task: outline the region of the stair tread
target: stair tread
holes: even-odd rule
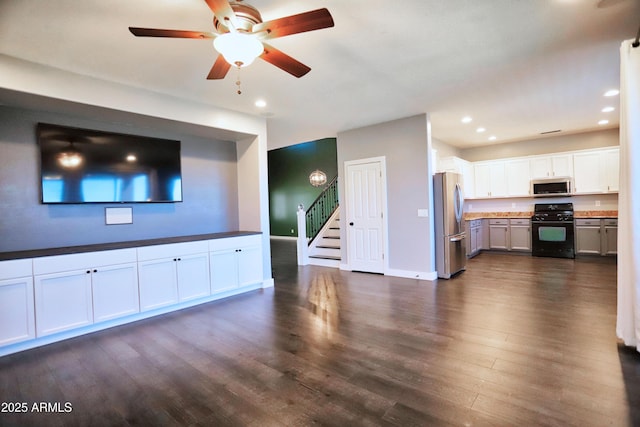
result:
[[[341,260],[341,257],[337,256],[321,255],[310,255],[309,258],[321,259],[336,260]]]
[[[340,239],[340,237],[338,236],[324,236],[321,238],[328,239]]]
[[[338,249],[342,248],[340,246],[330,245],[317,245],[314,247],[318,248],[331,249]]]

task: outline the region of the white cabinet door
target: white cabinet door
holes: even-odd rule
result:
[[[169,258],[139,262],[139,281],[140,307],[141,311],[146,311],[173,304],[178,303],[178,292],[176,268],[177,258]]]
[[[618,148],[605,151],[602,158],[603,164],[603,173],[605,181],[606,191],[611,192],[619,192],[619,149]]]
[[[245,286],[261,282],[263,276],[262,253],[261,248],[256,246],[257,247],[244,247],[239,249],[238,253],[238,282],[239,286]]]
[[[136,263],[129,264],[101,267],[92,270],[92,279],[94,322],[100,322],[140,312],[139,303],[137,265]]]
[[[224,250],[215,251],[210,253],[211,288],[211,293],[217,293],[238,287],[238,274],[237,249],[226,249]]]
[[[12,279],[0,280],[0,346],[11,344],[35,338],[34,294],[32,276]]]
[[[574,154],[574,174],[575,194],[593,193],[599,193],[605,191],[606,187],[603,184],[603,180],[601,170],[601,152],[586,152]]]
[[[35,298],[36,332],[38,337],[88,325],[93,323],[91,272],[89,269],[41,275],[35,276]]]
[[[562,177],[573,176],[573,158],[572,154],[559,154],[557,155],[546,155],[536,156],[530,159],[531,175],[531,179],[553,177]]]
[[[573,165],[573,154],[562,154],[560,155],[553,155],[550,157],[551,163],[551,176],[564,177],[573,176],[574,172]]]
[[[527,159],[513,159],[505,162],[505,170],[506,176],[504,180],[507,186],[507,196],[529,196],[530,192],[530,182],[531,178],[530,173],[530,161]]]
[[[482,198],[491,196],[491,168],[490,164],[486,163],[476,163],[474,166],[474,179],[475,197]]]
[[[505,162],[501,161],[491,162],[490,171],[490,184],[491,188],[490,192],[491,197],[500,197],[507,196],[507,178],[505,166]]]
[[[197,254],[179,257],[176,265],[177,269],[178,287],[178,294],[180,302],[203,297],[210,295],[209,260],[209,256],[207,252],[201,254]]]

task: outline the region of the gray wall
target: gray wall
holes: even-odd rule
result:
[[[478,161],[523,156],[544,154],[568,151],[579,150],[619,145],[619,128],[565,135],[552,136],[510,143],[498,144],[474,148],[462,149],[460,157],[469,161]]]
[[[227,142],[124,123],[77,117],[42,111],[27,110],[0,106],[0,252],[155,238],[238,230],[238,190],[236,144]],[[37,122],[42,122],[170,139],[181,140],[183,203],[126,204],[44,205],[39,203],[39,156],[35,130]],[[131,206],[133,210],[133,224],[105,226],[105,208],[109,206]]]
[[[431,205],[430,201],[431,177],[429,166],[430,151],[428,133],[428,118],[425,114],[339,133],[337,143],[339,175],[344,176],[344,162],[354,160],[382,156],[386,156],[388,210],[387,214],[389,247],[388,260],[390,269],[406,271],[433,272],[435,268],[433,257],[432,235],[430,218],[416,216],[419,209],[429,209]],[[345,208],[344,191],[344,178],[339,181],[340,205]],[[341,209],[341,217],[344,223],[348,223],[348,218]],[[343,248],[343,264],[349,253]],[[346,233],[341,240],[346,243]]]

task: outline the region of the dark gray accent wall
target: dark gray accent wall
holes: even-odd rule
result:
[[[234,142],[221,141],[126,123],[103,121],[98,118],[84,118],[55,113],[0,106],[0,251],[4,252],[110,242],[232,231],[238,230],[238,187],[236,146]],[[39,173],[39,155],[36,137],[37,122],[42,122],[170,139],[181,140],[183,203],[46,205],[40,204]],[[105,207],[117,207],[130,206],[133,210],[133,224],[105,225]]]

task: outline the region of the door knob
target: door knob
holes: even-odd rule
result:
[[[350,222],[349,225],[352,226],[355,224],[352,222]]]

